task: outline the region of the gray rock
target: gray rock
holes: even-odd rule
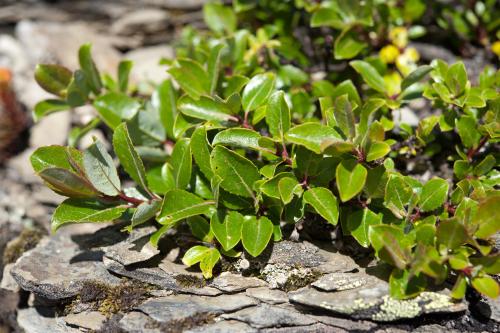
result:
[[[134,62],[134,66],[132,68],[130,76],[132,81],[136,83],[145,82],[150,82],[159,83],[169,77],[168,73],[166,72],[167,68],[163,65],[159,65],[159,60],[162,58],[170,59],[174,57],[174,51],[171,46],[163,45],[152,46],[136,49],[125,54],[124,58],[128,59]]]
[[[52,309],[44,308],[35,308],[32,307],[24,309],[19,309],[17,313],[17,321],[19,325],[24,331],[26,333],[45,333],[49,332],[54,333],[77,333],[81,331],[79,329],[68,327],[65,323],[62,318],[57,318]]]
[[[489,318],[497,322],[500,322],[500,298],[493,299],[489,298],[485,298],[483,304],[481,304],[480,310],[483,314],[484,316]]]
[[[79,327],[84,329],[88,329],[94,331],[101,329],[102,325],[108,319],[104,315],[97,311],[93,311],[89,312],[83,312],[74,314],[70,314],[62,318],[68,325],[73,326]]]
[[[257,299],[263,302],[271,304],[277,304],[284,303],[288,302],[288,297],[286,293],[282,291],[274,289],[270,289],[266,287],[261,287],[257,288],[251,288],[246,290],[246,295]]]
[[[265,282],[257,278],[253,277],[246,277],[236,274],[228,272],[223,272],[218,276],[211,282],[210,286],[214,287],[224,292],[228,293],[232,293],[236,292],[243,291],[249,288],[261,287],[266,286]]]
[[[269,286],[274,289],[281,289],[286,291],[295,290],[305,286],[316,280],[322,273],[313,268],[294,266],[290,266],[286,264],[270,264],[265,266],[261,273],[265,281],[268,282]]]
[[[365,276],[359,274],[345,273],[331,273],[321,277],[316,281],[311,284],[318,289],[326,291],[338,291],[352,289],[360,287],[366,284],[367,280]]]
[[[282,241],[274,244],[272,248],[272,252],[267,262],[269,264],[284,264],[292,266],[315,267],[325,262],[327,260],[319,253],[320,249],[316,246],[307,242],[300,242]]]
[[[257,331],[256,329],[242,322],[229,320],[223,320],[215,323],[208,324],[194,329],[187,330],[186,333],[231,333],[235,332],[242,333],[256,333]]]
[[[277,306],[273,306],[263,303],[258,306],[244,309],[233,313],[221,315],[224,319],[232,319],[245,322],[251,326],[257,328],[277,327],[286,326],[300,326],[311,325],[317,322],[315,320],[290,308],[282,308]]]
[[[351,332],[353,331],[358,332],[366,332],[371,331],[378,326],[374,322],[363,320],[353,320],[349,319],[323,315],[313,315],[309,314],[310,317],[319,322],[334,328],[338,329],[342,329]]]
[[[394,122],[396,127],[400,126],[402,124],[406,124],[411,126],[414,127],[418,126],[419,120],[420,120],[413,110],[408,107],[401,107],[403,108],[397,109],[392,111],[393,115]]]
[[[14,265],[15,264],[11,263],[6,265],[5,266],[3,272],[2,279],[0,284],[0,288],[10,291],[15,292],[19,292],[20,288],[16,281],[17,280],[14,280],[11,274],[11,270]]]
[[[334,292],[325,292],[319,291],[311,287],[307,287],[294,292],[289,292],[289,298],[291,302],[323,309],[349,316],[358,319],[368,319],[383,322],[393,321],[401,319],[413,318],[423,314],[439,312],[460,312],[466,310],[466,305],[461,302],[456,302],[444,292],[423,292],[416,298],[405,300],[398,300],[392,299],[389,295],[388,283],[373,276],[365,275],[366,283],[362,286],[353,289]],[[353,277],[357,275],[366,273],[353,273]]]
[[[133,311],[126,314],[119,322],[119,327],[126,332],[137,333],[161,333],[160,327],[156,327],[151,323],[155,322],[148,316],[141,312]]]
[[[102,253],[88,248],[80,248],[78,244],[73,241],[68,228],[54,236],[44,239],[33,249],[25,253],[15,264],[10,272],[22,289],[30,291],[47,299],[56,300],[76,296],[85,284],[97,281],[102,284],[117,285],[121,280],[109,273],[102,263]]]
[[[170,16],[166,11],[154,8],[145,8],[143,9],[135,10],[126,14],[115,21],[111,26],[110,31],[115,34],[129,36],[127,35],[142,34],[149,34],[164,31],[167,27],[169,22]]]
[[[239,294],[235,295],[223,295],[215,297],[211,297],[187,295],[175,295],[147,300],[137,308],[148,315],[155,320],[163,323],[167,323],[175,321],[183,321],[199,315],[216,314],[234,311],[257,304],[256,300],[244,295]]]
[[[330,327],[321,323],[317,323],[312,325],[306,326],[280,327],[282,328],[269,328],[260,330],[260,332],[265,333],[345,333],[349,332],[342,329]]]
[[[413,332],[418,333],[457,333],[461,331],[453,329],[436,324],[431,324],[429,325],[424,325],[414,329]]]
[[[161,252],[149,242],[150,235],[156,231],[156,228],[152,226],[147,226],[133,229],[129,236],[125,240],[110,246],[101,248],[105,252],[105,256],[118,262],[123,265],[127,266],[133,264],[146,261],[152,258]]]

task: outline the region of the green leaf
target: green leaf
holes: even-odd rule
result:
[[[141,104],[136,99],[132,98],[125,94],[116,92],[112,92],[102,95],[95,99],[94,106],[107,125],[114,129],[124,120],[131,120],[139,111]]]
[[[212,271],[215,266],[220,259],[220,252],[215,248],[210,248],[210,249],[206,254],[200,263],[200,268],[205,279],[210,279],[213,275]]]
[[[128,132],[127,126],[124,122],[116,128],[112,138],[114,150],[123,168],[132,179],[146,191],[148,190],[145,171],[143,163],[133,145]]]
[[[193,99],[198,99],[202,95],[210,93],[210,80],[206,71],[198,62],[190,59],[177,59],[178,66],[171,67],[168,71],[184,91]]]
[[[254,183],[260,179],[260,175],[258,169],[251,161],[240,155],[222,146],[216,146],[213,150],[211,156],[211,164],[213,172],[222,179],[221,186],[227,191],[231,193],[245,197],[255,198],[253,190]]]
[[[59,194],[69,197],[78,198],[88,198],[97,197],[99,194],[84,176],[79,175],[64,168],[51,167],[41,170],[38,174],[42,179],[50,185],[49,187]]]
[[[500,231],[500,216],[499,212],[500,202],[500,195],[492,195],[483,200],[479,203],[477,212],[473,219],[473,223],[479,226],[478,230],[475,232],[475,236],[481,239],[485,239],[491,236]]]
[[[231,121],[236,122],[239,120],[235,116],[231,115],[231,111],[224,102],[219,101],[207,96],[202,96],[197,100],[193,99],[188,96],[184,96],[178,100],[178,108],[181,113],[190,117],[211,121]]]
[[[130,72],[133,66],[133,62],[129,60],[123,60],[119,63],[118,68],[118,83],[119,91],[125,93],[126,93],[128,89],[129,77]]]
[[[191,137],[191,149],[195,162],[207,179],[211,180],[213,176],[213,172],[211,168],[210,161],[210,157],[211,149],[208,142],[207,137],[207,132],[205,127],[201,126],[201,127],[196,128]]]
[[[198,215],[199,216],[194,216],[187,218],[187,223],[189,226],[192,234],[197,238],[203,242],[209,243],[212,242],[214,235],[210,229],[210,225],[206,219]]]
[[[335,197],[329,189],[320,187],[308,189],[303,195],[304,202],[309,204],[313,207],[315,211],[331,224],[336,225],[338,221],[339,213],[338,203]]]
[[[293,127],[285,134],[285,138],[288,142],[306,147],[308,149],[318,154],[322,153],[322,144],[330,140],[337,142],[342,142],[343,140],[341,136],[332,128],[318,123],[305,123],[300,125]]]
[[[148,188],[154,192],[160,194],[164,194],[173,189],[176,188],[172,168],[170,164],[166,163],[161,166],[149,167],[146,176],[147,176]]]
[[[473,172],[474,175],[479,176],[485,175],[487,173],[496,165],[496,158],[491,154],[489,154],[478,164],[474,167]]]
[[[70,109],[70,105],[68,105],[65,101],[61,100],[53,99],[47,99],[49,100],[44,100],[36,104],[33,111],[33,117],[35,122],[46,116],[50,114]]]
[[[419,67],[413,71],[407,76],[404,78],[401,84],[401,89],[402,91],[406,90],[406,89],[424,78],[429,72],[433,70],[432,66],[426,65],[424,65]]]
[[[231,8],[220,3],[210,2],[203,6],[204,21],[211,30],[219,34],[228,33],[228,34],[233,33],[236,29],[237,23],[237,19],[235,14]]]
[[[375,250],[378,257],[387,262],[400,269],[404,269],[409,262],[410,259],[408,251],[402,247],[401,241],[404,237],[403,231],[396,226],[381,224],[373,225],[369,227],[368,235],[371,244]]]
[[[111,222],[120,218],[127,209],[127,206],[108,206],[94,200],[70,199],[65,199],[56,209],[52,217],[51,228],[53,232],[57,231],[61,226],[72,223],[94,223]]]
[[[213,233],[225,251],[228,251],[235,247],[241,239],[242,229],[244,222],[244,216],[236,211],[229,211],[227,214],[220,211],[212,215],[210,222],[210,227]]]
[[[209,57],[207,65],[207,73],[210,80],[210,94],[213,95],[217,87],[219,76],[219,71],[221,54],[221,50],[225,47],[224,44],[217,44],[211,48]]]
[[[48,146],[37,148],[30,157],[30,161],[35,172],[40,173],[43,169],[50,168],[62,168],[72,172],[78,172],[82,170],[83,156],[82,152],[74,148],[54,145]]]
[[[260,185],[260,190],[266,195],[273,198],[279,199],[281,198],[278,185],[280,180],[286,177],[294,177],[294,174],[290,172],[281,172],[276,175],[270,179],[264,182]]]
[[[408,270],[394,269],[391,274],[389,280],[390,292],[390,296],[396,299],[405,299],[417,296],[421,292],[425,290],[427,280],[423,274],[413,275]]]
[[[242,94],[242,105],[245,112],[253,111],[265,103],[270,95],[274,88],[275,82],[275,75],[272,73],[266,73],[262,74],[259,74],[252,77],[245,87]]]
[[[357,34],[352,30],[346,28],[336,39],[334,45],[334,56],[336,60],[349,59],[353,58],[357,55],[364,49],[367,47],[367,44],[361,41],[357,38]]]
[[[333,93],[330,97],[333,100],[342,95],[347,94],[350,101],[354,102],[357,105],[361,105],[361,99],[359,95],[355,86],[351,80],[345,80],[339,84],[335,87]]]
[[[182,259],[183,264],[189,267],[193,265],[202,261],[205,256],[209,253],[210,249],[210,248],[204,246],[198,245],[190,248],[184,255]]]
[[[482,294],[491,298],[497,298],[500,294],[500,287],[497,282],[496,280],[491,277],[487,276],[483,276],[481,277],[477,277],[472,279],[472,286],[478,291]]]
[[[285,95],[283,91],[277,91],[270,96],[266,110],[266,116],[265,120],[273,137],[283,138],[284,134],[288,131],[291,125],[291,119],[290,110],[287,103],[285,99]]]
[[[282,200],[284,204],[288,204],[292,201],[294,194],[296,194],[300,195],[303,191],[302,187],[295,178],[289,177],[284,177],[279,180],[278,184],[278,188],[281,200]]]
[[[190,143],[189,139],[185,138],[177,141],[172,152],[171,159],[170,161],[173,169],[173,174],[175,182],[177,188],[181,189],[185,189],[189,183],[191,179],[192,167],[192,160]]]
[[[477,128],[477,121],[473,117],[469,116],[463,116],[456,120],[456,127],[463,144],[467,148],[476,147],[481,139],[481,135]]]
[[[157,200],[154,200],[150,202],[144,202],[139,205],[132,215],[131,224],[127,229],[130,231],[135,227],[146,222],[155,217],[161,206],[161,201]]]
[[[242,228],[242,243],[244,248],[251,256],[256,257],[260,255],[264,251],[268,244],[273,234],[273,223],[267,218],[263,216],[258,219],[254,216],[246,216]]]
[[[449,187],[448,181],[439,178],[435,178],[430,180],[423,186],[422,191],[420,197],[420,201],[419,205],[422,212],[426,212],[434,210],[443,205],[446,201]]]
[[[61,97],[65,97],[67,88],[72,78],[72,72],[68,69],[60,65],[48,64],[40,64],[36,66],[34,75],[36,82],[46,91],[53,94]]]
[[[445,77],[445,83],[448,88],[453,95],[454,98],[459,97],[463,93],[468,82],[467,74],[465,66],[463,62],[457,62],[449,67]]]
[[[455,249],[457,248],[466,242],[468,236],[467,231],[464,226],[456,219],[450,219],[441,221],[437,228],[436,235],[438,244],[442,244],[448,249]]]
[[[460,274],[457,279],[454,285],[450,295],[455,299],[463,299],[465,296],[467,288],[467,281],[464,276],[463,274]]]
[[[276,150],[273,143],[271,141],[267,148],[262,146],[263,137],[256,131],[244,128],[230,128],[217,133],[212,142],[212,146],[220,145],[236,147],[256,150],[274,154]]]
[[[164,224],[171,225],[178,221],[192,216],[201,215],[209,215],[211,210],[214,205],[214,201],[205,201],[201,198],[193,194],[183,190],[175,189],[170,191],[165,195],[160,213],[158,216],[158,220],[160,224]]]
[[[117,170],[111,157],[104,146],[100,141],[96,141],[84,152],[83,163],[84,169],[87,176],[90,181],[95,188],[102,193],[109,196],[114,196],[118,195],[121,189],[121,185]]]
[[[173,129],[174,125],[175,117],[177,113],[177,107],[176,103],[177,99],[175,90],[170,80],[165,80],[157,87],[152,96],[151,103],[156,110],[158,111],[160,118],[162,124],[165,129],[167,135],[169,139],[174,139],[175,137]]]
[[[410,185],[406,182],[402,176],[393,175],[390,176],[385,189],[384,205],[393,212],[394,215],[399,218],[406,216],[406,211],[405,206],[408,205],[413,195],[413,191]]]
[[[365,208],[362,210],[358,210],[348,215],[348,217],[345,221],[345,227],[342,223],[344,234],[349,234],[355,238],[361,246],[367,248],[370,246],[369,237],[369,227],[373,225],[377,225],[382,223],[382,219],[381,215],[373,213],[369,208]]]
[[[85,73],[80,70],[76,70],[73,75],[73,77],[70,82],[67,88],[66,98],[66,102],[72,107],[76,107],[81,106],[87,103],[90,91],[90,89],[87,82],[87,78]]]
[[[384,157],[385,156],[391,151],[391,147],[385,142],[374,142],[370,144],[366,158],[366,161],[369,162],[377,160]]]
[[[99,72],[92,58],[91,51],[91,44],[85,44],[80,47],[79,52],[79,60],[80,66],[82,70],[85,74],[90,88],[95,95],[99,94],[102,87],[102,83]]]
[[[350,64],[362,77],[365,82],[373,89],[379,92],[384,93],[385,91],[385,87],[383,78],[375,68],[367,62],[359,60],[355,60],[350,62]]]
[[[336,171],[336,181],[340,196],[342,202],[346,202],[361,192],[363,188],[366,181],[367,176],[367,172],[366,168],[355,160],[350,159],[348,160],[344,160],[337,166]]]
[[[336,98],[334,106],[334,115],[337,126],[339,127],[346,137],[352,140],[356,135],[355,122],[354,113],[353,113],[351,104],[348,99],[348,95],[343,95]]]

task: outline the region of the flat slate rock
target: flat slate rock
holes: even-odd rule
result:
[[[246,290],[246,289],[258,287],[263,287],[267,285],[264,281],[254,277],[247,277],[229,272],[223,272],[218,276],[214,278],[210,285],[226,293],[232,293]]]
[[[197,328],[191,329],[184,331],[187,333],[232,333],[236,332],[241,333],[257,333],[258,330],[242,322],[230,320],[223,320],[217,322],[201,326]]]
[[[159,322],[166,323],[177,321],[183,321],[204,314],[219,314],[238,310],[258,304],[257,300],[241,294],[231,295],[223,295],[215,297],[211,297],[188,295],[182,295],[180,294],[148,300],[136,308],[146,314],[153,319]]]
[[[260,287],[258,288],[251,288],[246,290],[246,295],[257,299],[263,302],[271,304],[279,304],[288,302],[288,297],[286,293],[280,290],[274,289],[270,289],[267,287]]]
[[[456,302],[449,296],[442,292],[424,292],[415,298],[406,300],[395,300],[389,296],[389,290],[387,282],[365,273],[352,273],[354,280],[361,275],[366,278],[366,283],[359,287],[352,289],[333,292],[323,292],[309,286],[290,293],[288,295],[291,302],[331,311],[337,313],[350,316],[357,319],[368,319],[380,322],[387,322],[402,319],[414,318],[420,315],[424,314],[440,312],[447,312],[451,313],[465,311],[467,306],[462,302]]]
[[[233,313],[225,314],[222,317],[226,319],[232,319],[244,322],[255,328],[263,328],[287,326],[302,326],[311,325],[317,322],[317,321],[291,308],[284,308],[263,303],[255,307],[246,308]]]
[[[85,284],[97,281],[103,284],[116,285],[120,282],[119,278],[109,273],[102,263],[102,252],[86,248],[80,248],[78,244],[74,242],[68,233],[60,232],[54,236],[44,239],[33,249],[25,253],[15,264],[11,270],[11,274],[21,288],[48,299],[55,300],[76,296]]]
[[[343,273],[331,273],[321,277],[310,285],[324,291],[336,291],[347,290],[357,288],[365,285],[368,281],[367,277],[361,274]]]
[[[89,312],[85,312],[70,314],[64,317],[63,318],[67,325],[95,331],[99,330],[107,319],[104,315],[97,311],[91,311]]]
[[[79,329],[70,327],[66,325],[62,318],[56,317],[51,309],[43,308],[37,308],[29,307],[31,308],[18,309],[17,314],[17,321],[19,326],[23,329],[25,333],[77,333],[81,332]]]
[[[161,333],[160,327],[152,324],[154,321],[147,315],[141,312],[135,311],[127,313],[124,317],[120,319],[118,325],[123,331],[128,332],[156,333]]]

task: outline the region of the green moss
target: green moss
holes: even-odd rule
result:
[[[33,228],[27,228],[23,229],[19,236],[9,242],[6,247],[3,254],[3,263],[4,265],[15,262],[19,258],[27,251],[33,249],[46,234],[47,234],[45,230],[39,227],[35,227]]]
[[[318,279],[323,273],[317,270],[312,269],[304,270],[297,266],[297,273],[294,271],[292,271],[288,278],[286,282],[282,287],[283,290],[288,292],[296,290],[307,286]]]
[[[202,278],[197,277],[193,275],[187,274],[180,274],[176,276],[175,275],[175,280],[178,282],[181,287],[188,288],[202,288],[207,285],[206,284],[206,280]]]
[[[163,323],[154,321],[151,321],[145,325],[145,328],[152,329],[157,329],[164,333],[180,333],[193,328],[208,324],[214,322],[216,315],[212,313],[200,313],[190,317],[180,320],[176,320]]]

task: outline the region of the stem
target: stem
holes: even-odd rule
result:
[[[281,155],[283,159],[287,164],[292,165],[292,161],[289,157],[289,155],[285,144],[282,140],[282,151]]]
[[[253,127],[248,124],[248,116],[249,112],[247,110],[244,114],[243,124],[241,125],[245,128],[247,128],[251,129]]]
[[[134,205],[135,206],[137,206],[143,203],[144,202],[143,200],[131,197],[130,197],[126,195],[122,192],[121,191],[118,195],[119,198],[125,201]]]
[[[479,151],[487,142],[488,138],[488,136],[484,136],[486,137],[483,137],[476,148],[471,148],[468,150],[467,157],[469,161],[473,161],[472,160],[474,157]]]

